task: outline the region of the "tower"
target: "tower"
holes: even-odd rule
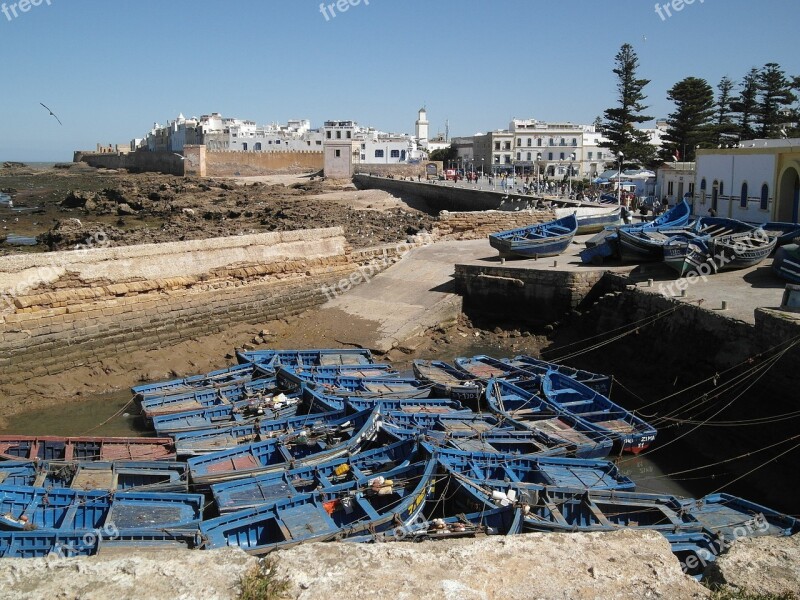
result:
[[[417,139],[421,147],[427,147],[428,137],[428,130],[429,124],[426,113],[426,109],[424,107],[419,110],[415,130]]]

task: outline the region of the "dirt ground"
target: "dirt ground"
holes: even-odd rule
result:
[[[430,231],[435,219],[429,215],[423,202],[406,203],[382,191],[358,191],[348,182],[330,181],[311,173],[225,179],[204,179],[153,174],[131,174],[126,172],[91,168],[81,163],[66,163],[58,168],[36,169],[23,166],[0,166],[0,192],[11,196],[13,207],[0,206],[0,254],[70,249],[88,244],[109,246],[197,239],[273,231],[341,226],[352,247],[367,247],[401,240],[420,231]],[[36,237],[39,243],[34,246],[16,246],[5,242],[9,234]]]

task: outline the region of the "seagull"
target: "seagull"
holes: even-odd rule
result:
[[[182,155],[177,153],[173,153],[174,155],[179,157],[181,160],[185,160],[186,158],[186,157]]]
[[[42,103],[40,101],[40,105],[44,107],[47,111],[48,110],[50,115],[56,118],[56,119],[59,123],[59,124],[63,126],[63,124],[60,120],[57,115],[55,115],[51,109]]]

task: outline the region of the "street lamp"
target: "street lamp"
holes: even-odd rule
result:
[[[539,175],[540,166],[539,161],[541,161],[542,156],[542,152],[537,152],[536,159],[536,173],[537,189],[537,193],[540,193],[541,188],[540,181],[540,173]]]
[[[484,158],[481,158],[481,178],[483,178],[484,174]]]
[[[572,183],[573,167],[573,163],[575,160],[576,156],[575,152],[570,154],[569,177],[569,194],[572,195]]]
[[[621,151],[618,155],[619,168],[618,171],[618,204],[622,205],[621,204],[621,170],[622,164],[624,157],[624,155]]]

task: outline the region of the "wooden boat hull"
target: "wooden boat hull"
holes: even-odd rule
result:
[[[553,256],[561,254],[570,244],[577,230],[577,220],[573,214],[557,221],[510,230],[489,235],[490,245],[500,252],[500,256],[531,258]]]
[[[90,437],[26,436],[0,436],[0,459],[13,460],[78,460],[127,461],[174,460],[176,456],[172,438],[136,438]]]
[[[800,284],[800,247],[796,244],[787,244],[778,249],[773,260],[772,267],[777,274],[784,279],[793,283]]]
[[[531,356],[523,355],[514,357],[509,363],[522,369],[528,370],[537,375],[545,375],[547,372],[555,370],[584,384],[598,392],[606,396],[610,395],[613,382],[613,377],[607,375],[599,374],[546,361]]]

